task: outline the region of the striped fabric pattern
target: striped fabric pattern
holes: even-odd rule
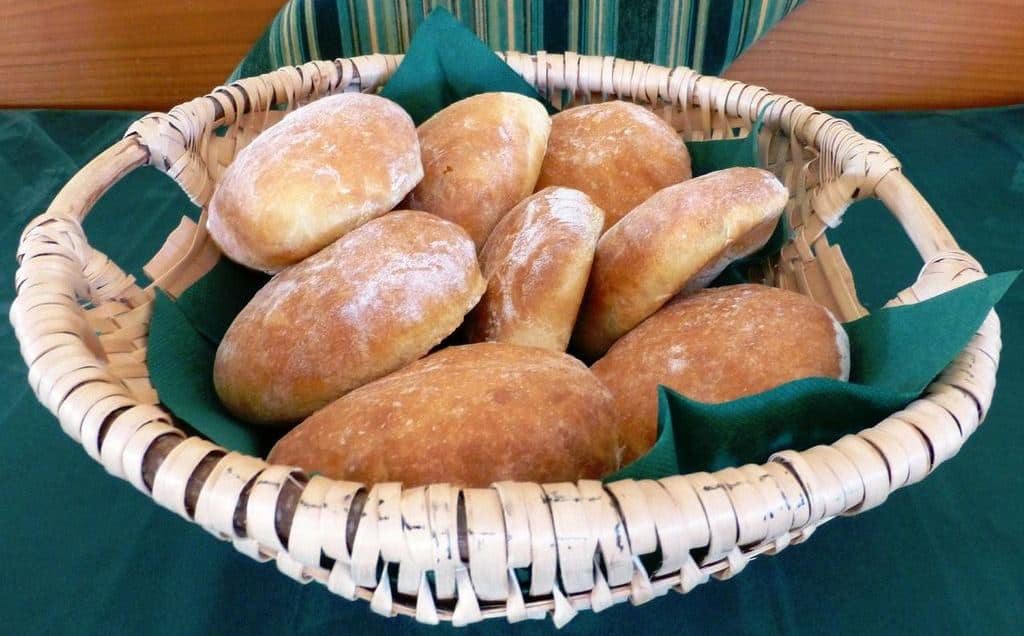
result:
[[[577,52],[582,54],[610,55],[668,66],[685,65],[704,73],[717,74],[804,0],[532,0],[288,0],[267,30],[232,75],[233,79],[317,59],[329,59],[375,53],[404,53],[417,27],[436,6],[444,7],[495,50]]]

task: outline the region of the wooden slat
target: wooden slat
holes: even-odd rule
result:
[[[207,92],[223,82],[270,22],[284,0],[154,0],[33,0],[0,2],[0,107],[118,108],[160,110]]]
[[[823,109],[912,109],[981,106],[1024,102],[1024,0],[809,0],[733,64],[726,75],[731,78],[763,86]]]

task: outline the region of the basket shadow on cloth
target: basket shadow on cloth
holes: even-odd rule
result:
[[[621,601],[640,603],[673,589],[686,593],[712,576],[722,579],[738,574],[751,559],[805,540],[821,522],[879,506],[893,490],[921,480],[958,450],[983,419],[992,398],[1001,343],[998,318],[992,311],[970,343],[918,400],[877,425],[826,446],[777,453],[766,463],[655,480],[545,484],[499,483],[488,489],[461,489],[445,484],[406,489],[399,485],[338,482],[235,453],[184,432],[163,407],[148,378],[146,346],[154,293],[88,244],[80,223],[101,195],[127,173],[147,163],[170,175],[203,208],[235,153],[286,111],[335,91],[376,91],[396,69],[401,56],[370,56],[309,63],[242,80],[172,109],[141,118],[120,141],[80,170],[23,233],[11,317],[37,398],[58,418],[63,429],[111,474],[126,480],[159,503],[258,560],[275,559],[280,571],[301,582],[318,581],[345,598],[367,600],[375,612],[463,624],[501,615],[512,621],[551,615],[559,627],[582,609],[601,610]],[[765,276],[768,283],[812,296],[846,321],[865,314],[841,251],[826,238],[853,200],[876,196],[894,213],[926,263],[917,280],[889,304],[915,303],[984,276],[982,269],[956,242],[884,147],[861,136],[845,122],[762,88],[669,68],[605,57],[506,53],[502,58],[557,106],[621,98],[648,105],[689,140],[743,136],[763,111],[762,163],[786,184],[792,195],[786,211],[794,236]],[[198,225],[185,218],[145,269],[161,288],[178,295],[210,269],[220,256],[204,229],[205,209]],[[529,570],[529,585],[520,584],[516,570]]]

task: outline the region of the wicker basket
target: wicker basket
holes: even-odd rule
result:
[[[598,611],[626,599],[638,604],[673,589],[685,593],[710,577],[733,577],[752,559],[806,539],[820,523],[880,505],[892,491],[924,478],[936,465],[954,455],[982,420],[991,401],[1001,342],[998,319],[993,311],[968,346],[915,403],[868,430],[802,452],[782,451],[765,463],[658,480],[545,484],[499,483],[488,489],[459,489],[443,484],[407,489],[391,482],[372,486],[334,481],[231,452],[180,431],[149,382],[145,359],[154,286],[142,287],[87,242],[80,223],[98,198],[125,174],[148,163],[172,177],[202,207],[238,150],[289,109],[336,91],[374,91],[393,73],[401,57],[377,55],[307,64],[240,81],[163,113],[148,115],[70,180],[43,215],[29,223],[19,247],[18,294],[10,312],[34,392],[70,435],[112,474],[128,481],[161,504],[259,560],[275,559],[279,570],[301,582],[317,580],[342,597],[366,599],[377,613],[464,624],[501,615],[512,621],[551,615],[559,626],[583,609]],[[964,253],[885,148],[857,134],[847,123],[767,90],[695,73],[604,57],[507,53],[504,60],[557,105],[620,98],[650,105],[687,139],[727,138],[746,133],[757,114],[765,112],[761,159],[793,193],[786,211],[795,235],[767,276],[770,283],[810,295],[847,321],[865,313],[840,250],[825,239],[852,200],[876,195],[896,216],[926,263],[918,279],[891,303],[912,303],[985,276],[976,261]],[[185,219],[145,271],[171,294],[180,293],[212,267],[219,255],[203,227]],[[528,590],[514,576],[518,567],[530,569]]]

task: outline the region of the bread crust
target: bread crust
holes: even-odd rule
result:
[[[606,213],[604,232],[630,211],[661,189],[691,178],[691,160],[686,147],[678,133],[666,122],[646,108],[626,101],[615,100],[606,102],[572,107],[553,116],[547,150],[536,187],[563,186],[586,192]]]
[[[479,251],[497,222],[517,203],[533,192],[543,159],[550,129],[550,120],[543,106],[536,100],[515,93],[497,92],[477,95],[452,104],[430,118],[418,128],[425,177],[408,197],[408,207],[430,212],[460,225],[468,232]]]
[[[565,354],[495,342],[446,348],[381,379],[356,390],[320,410],[280,440],[269,455],[269,462],[298,466],[332,478],[374,483],[399,480],[409,487],[444,482],[470,487],[484,487],[501,480],[553,482],[598,478],[618,468],[619,449],[610,409],[611,395],[581,362]]]
[[[218,348],[214,368],[214,385],[224,405],[238,417],[257,424],[284,425],[296,422],[349,391],[393,371],[422,356],[457,328],[486,288],[471,240],[460,227],[423,212],[396,211],[363,225],[311,257],[275,276],[234,319]]]
[[[553,187],[543,190],[523,200],[502,218],[489,237],[480,255],[481,267],[489,285],[486,292],[467,320],[467,334],[470,342],[493,341],[565,351],[568,344],[588,279],[595,249],[604,219],[604,213],[582,191]]]
[[[583,355],[592,360],[604,353],[613,342],[656,311],[680,291],[689,291],[706,284],[731,261],[754,252],[767,241],[788,199],[788,191],[770,172],[756,168],[730,168],[705,175],[661,190],[631,212],[602,236],[598,244],[588,286],[573,337],[573,343]]]
[[[423,177],[418,140],[412,120],[397,104],[372,94],[346,93],[323,98],[288,114],[237,153],[210,201],[207,226],[211,236],[226,256],[248,267],[272,273],[306,258],[358,226],[394,208]]]
[[[748,284],[708,289],[672,301],[615,343],[603,358],[592,366],[592,370],[613,393],[619,433],[626,447],[624,462],[633,460],[654,444],[657,428],[657,385],[663,385],[697,401],[719,403],[762,392],[793,380],[816,376],[849,379],[849,345],[846,333],[828,310],[807,297],[793,292],[764,286]]]

